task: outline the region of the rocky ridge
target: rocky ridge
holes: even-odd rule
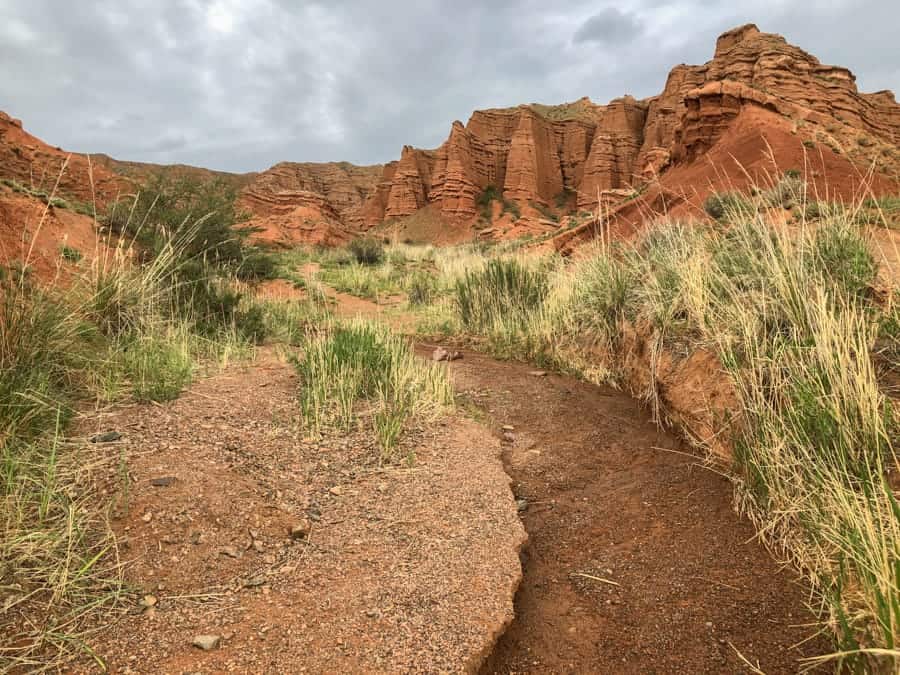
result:
[[[896,149],[900,135],[900,109],[891,92],[859,93],[852,73],[847,68],[826,65],[778,35],[763,33],[752,23],[726,32],[718,39],[713,60],[698,66],[678,65],[670,73],[662,93],[643,101],[627,96],[599,106],[586,98],[561,106],[525,105],[509,109],[476,111],[465,125],[455,121],[447,141],[435,151],[404,147],[400,161],[386,165],[382,179],[363,211],[366,225],[412,214],[426,204],[435,204],[448,221],[475,218],[477,196],[490,185],[500,189],[506,199],[549,206],[567,194],[575,193],[577,209],[591,208],[608,196],[620,202],[673,166],[697,160],[717,143],[741,111],[749,107],[771,111],[792,122],[794,134],[809,147],[821,145],[831,152],[841,154],[864,171],[870,164],[880,174],[897,178],[900,155]]]

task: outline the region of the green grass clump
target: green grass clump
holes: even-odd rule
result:
[[[125,372],[131,384],[134,397],[137,401],[166,401],[175,399],[190,382],[192,377],[194,360],[186,342],[186,336],[170,335],[161,336],[151,335],[142,337],[125,345],[123,360]]]
[[[433,274],[423,271],[418,271],[410,276],[406,289],[407,293],[407,300],[410,306],[421,306],[431,304],[435,298],[438,292],[438,286]]]
[[[476,331],[483,330],[507,317],[523,316],[539,307],[549,291],[547,272],[541,269],[530,269],[514,259],[491,259],[482,270],[467,272],[463,278],[457,281],[454,288],[456,308],[463,327]]]
[[[62,246],[60,250],[62,258],[68,262],[77,263],[81,261],[84,255],[79,250],[69,246]]]
[[[301,382],[300,398],[302,415],[306,426],[315,431],[332,424],[349,431],[361,416],[368,418],[382,449],[382,460],[390,460],[408,421],[413,415],[429,413],[452,403],[452,395],[445,367],[418,359],[405,339],[372,322],[356,321],[334,326],[323,334],[309,335],[295,363]]]
[[[799,171],[794,169],[788,171],[773,185],[768,190],[763,190],[761,196],[764,203],[772,207],[780,206],[784,208],[790,208],[799,204],[805,204],[807,200],[807,188],[806,183]]]

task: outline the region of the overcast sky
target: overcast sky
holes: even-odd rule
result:
[[[0,0],[0,109],[24,120],[25,128],[50,143],[83,152],[105,152],[117,158],[165,163],[180,162],[233,171],[262,170],[279,161],[338,161],[378,163],[397,158],[403,144],[434,148],[446,138],[453,119],[466,120],[473,109],[531,102],[557,103],[587,96],[600,103],[627,92],[640,98],[660,92],[669,69],[677,63],[702,63],[712,57],[715,39],[722,31],[752,20],[764,31],[778,32],[824,61],[851,68],[862,90],[900,89],[899,0],[773,0],[751,3],[728,0],[694,0],[672,3],[655,0],[584,0],[400,1],[328,0]]]

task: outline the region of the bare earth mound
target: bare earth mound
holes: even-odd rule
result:
[[[86,433],[114,428],[124,434],[121,448],[128,458],[130,484],[126,508],[114,524],[127,565],[126,579],[139,591],[131,610],[91,645],[115,672],[341,672],[454,671],[476,669],[512,616],[512,599],[521,575],[518,553],[525,537],[499,457],[499,442],[474,423],[454,415],[433,428],[414,430],[407,449],[415,452],[415,465],[380,469],[374,460],[378,453],[365,433],[315,442],[303,439],[296,424],[296,382],[289,367],[270,358],[249,369],[234,368],[192,387],[182,398],[166,406],[132,406],[92,419]],[[198,634],[219,637],[218,647],[207,652],[191,644]]]

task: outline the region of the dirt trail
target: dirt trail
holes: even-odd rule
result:
[[[327,673],[455,672],[478,667],[512,617],[512,599],[521,575],[518,554],[525,537],[501,462],[499,443],[485,428],[457,413],[410,429],[402,442],[402,457],[414,453],[416,463],[378,466],[379,453],[370,429],[307,439],[297,420],[296,380],[291,367],[266,350],[254,364],[230,366],[225,372],[195,383],[179,399],[162,405],[124,405],[84,420],[84,436],[113,429],[123,436],[106,448],[128,460],[127,489],[123,490],[123,476],[111,476],[106,491],[118,497],[112,522],[132,599],[115,618],[99,617],[98,634],[90,636],[93,651],[113,673]],[[68,672],[98,672],[97,664],[86,658]],[[209,652],[191,644],[200,635],[216,636]]]
[[[753,526],[733,513],[731,483],[702,466],[677,439],[659,430],[639,404],[620,392],[555,375],[535,376],[531,367],[469,354],[451,366],[457,389],[490,415],[496,433],[502,434],[502,424],[515,427],[503,456],[520,504],[529,542],[523,553],[524,579],[516,598],[516,618],[483,668],[482,673],[563,672],[703,673],[748,672],[737,651],[767,674],[798,672],[798,659],[828,651],[828,643],[819,637],[794,648],[813,632],[803,590],[754,538]]]

